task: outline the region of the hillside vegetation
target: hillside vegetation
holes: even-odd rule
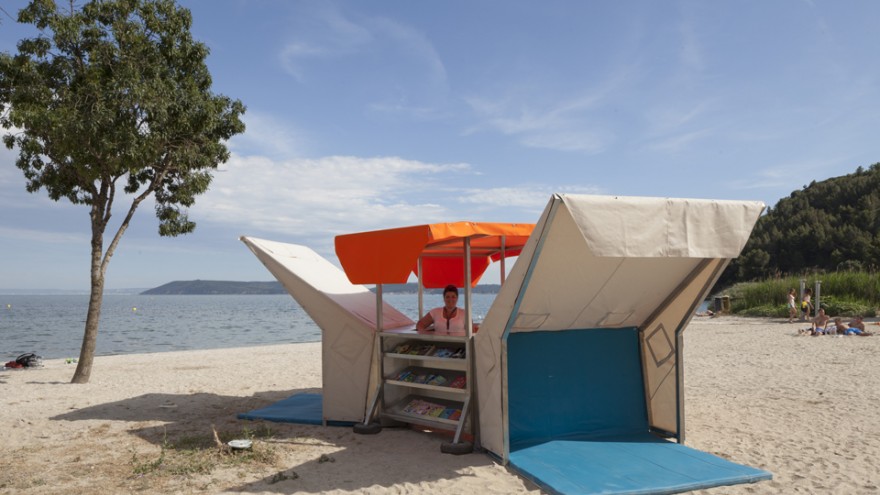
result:
[[[736,314],[751,316],[788,317],[787,298],[788,291],[792,288],[798,291],[802,279],[806,287],[814,290],[818,281],[820,289],[820,307],[824,308],[828,314],[838,316],[854,316],[875,317],[880,309],[880,277],[875,273],[846,271],[807,275],[801,277],[793,276],[767,279],[762,281],[744,282],[736,284],[724,292],[731,297],[731,311]]]
[[[854,173],[817,182],[813,182],[780,201],[760,218],[740,257],[733,261],[719,281],[721,287],[735,283],[772,277],[851,270],[876,272],[880,266],[880,163],[871,166],[866,170],[860,167]]]
[[[880,162],[865,169],[859,167],[854,173],[810,184],[782,199],[759,219],[741,255],[730,264],[716,285],[715,293],[723,292],[732,296],[732,311],[739,314],[787,317],[786,294],[790,288],[799,289],[801,279],[808,288],[814,289],[817,281],[821,283],[822,305],[829,314],[876,316],[880,307],[880,178]]]

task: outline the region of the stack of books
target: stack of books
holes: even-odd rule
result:
[[[427,356],[453,358],[459,358],[463,359],[465,356],[465,351],[464,347],[438,347],[429,343],[407,342],[398,345],[394,348],[393,353],[398,354]]]
[[[403,408],[403,412],[413,415],[422,416],[428,416],[438,418],[453,420],[458,420],[461,416],[461,410],[457,408],[445,406],[421,399],[413,399]]]
[[[413,367],[402,370],[392,377],[393,380],[411,383],[435,385],[461,389],[465,388],[467,383],[465,376],[460,374],[456,375],[452,375],[448,372],[444,374],[436,373],[420,368],[411,368]]]

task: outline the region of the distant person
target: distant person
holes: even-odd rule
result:
[[[788,301],[789,317],[789,323],[792,323],[794,318],[796,317],[798,313],[796,305],[796,290],[792,287],[789,292],[787,297]]]
[[[801,304],[801,313],[802,311],[801,320],[806,321],[809,316],[813,313],[814,308],[811,302],[811,296],[812,292],[810,288],[805,289]]]
[[[843,335],[869,336],[872,336],[873,334],[866,331],[863,320],[861,316],[857,315],[850,321],[849,326]]]
[[[865,327],[862,316],[856,314],[848,324],[848,328],[856,328],[862,331],[865,331]]]
[[[800,330],[798,334],[817,335],[822,335],[826,333],[826,328],[831,318],[825,314],[825,310],[820,308],[811,323],[811,328],[809,329]]]
[[[830,320],[831,320],[829,316],[827,316],[824,309],[820,308],[817,313],[812,322],[812,327],[814,334],[819,335],[824,334],[827,326]]]
[[[825,333],[831,335],[843,335],[849,328],[847,324],[842,321],[842,318],[836,316],[833,320],[826,325]]]
[[[419,331],[432,331],[443,333],[461,333],[465,332],[465,311],[461,308],[457,307],[457,303],[459,295],[458,289],[453,285],[449,285],[444,288],[443,296],[444,306],[439,307],[432,309],[416,323],[416,329]]]
[[[873,334],[866,331],[863,331],[857,328],[850,327],[845,331],[844,335],[851,336],[849,335],[862,336],[872,336]]]

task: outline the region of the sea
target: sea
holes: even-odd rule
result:
[[[290,295],[170,295],[104,294],[95,355],[110,355],[256,346],[321,341],[321,330]],[[46,359],[79,358],[89,300],[88,294],[62,294],[40,295],[0,295],[0,363],[15,359],[20,354],[33,352]],[[418,298],[416,293],[389,293],[383,295],[384,300],[414,320],[418,314]],[[495,294],[473,294],[473,319],[480,322],[495,298]],[[424,303],[426,308],[442,305],[439,295],[427,294]]]

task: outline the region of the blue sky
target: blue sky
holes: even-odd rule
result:
[[[107,289],[153,287],[175,280],[272,280],[271,276],[238,239],[241,234],[307,245],[335,261],[331,245],[336,234],[432,222],[465,220],[535,222],[553,192],[759,200],[770,206],[808,183],[846,174],[880,161],[876,132],[880,106],[880,38],[876,30],[880,1],[618,1],[476,2],[225,0],[179,2],[193,12],[193,37],[209,45],[214,91],[245,102],[247,131],[228,142],[232,156],[188,213],[199,224],[194,234],[171,239],[158,237],[152,203],[142,206],[109,264]],[[90,221],[86,207],[52,202],[44,192],[28,194],[13,151],[1,149],[0,166],[0,289],[88,289]],[[0,13],[0,50],[14,53],[17,40],[33,33]],[[26,1],[11,0],[1,6],[14,16]],[[114,218],[120,219],[128,205],[117,201]]]

